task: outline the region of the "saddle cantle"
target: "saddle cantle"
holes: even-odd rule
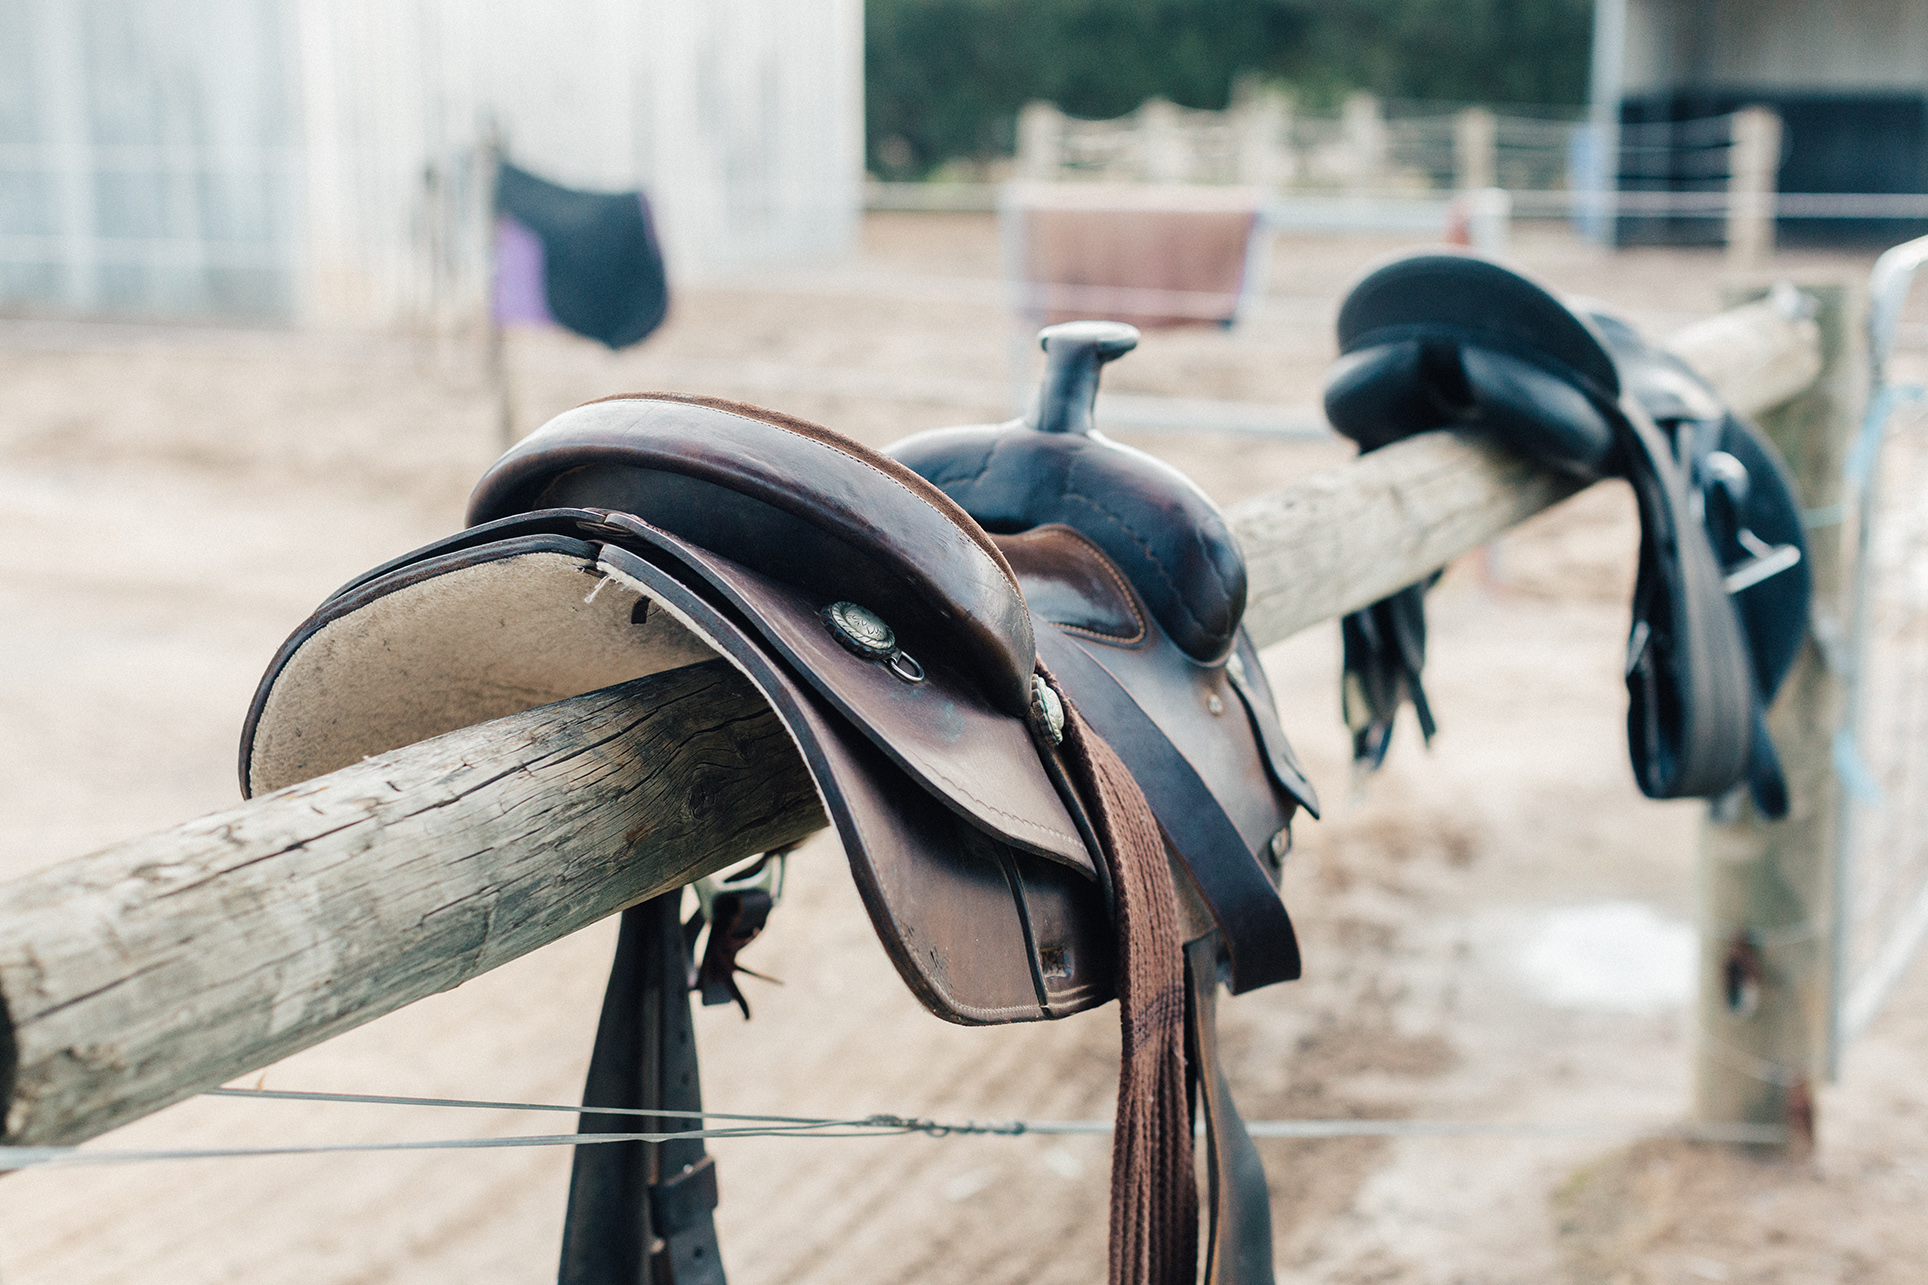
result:
[[[1479,431],[1525,456],[1584,481],[1619,475],[1632,485],[1643,528],[1627,660],[1629,749],[1640,789],[1652,798],[1719,796],[1745,781],[1765,815],[1785,813],[1786,788],[1764,716],[1804,637],[1811,588],[1800,509],[1783,463],[1766,437],[1726,408],[1712,389],[1678,359],[1652,348],[1629,326],[1593,306],[1570,306],[1522,275],[1471,255],[1430,253],[1401,257],[1369,271],[1350,291],[1337,320],[1342,356],[1328,377],[1325,408],[1333,426],[1370,450],[1419,432],[1443,428]],[[1373,765],[1383,756],[1397,705],[1411,697],[1429,734],[1430,718],[1418,677],[1424,654],[1421,585],[1348,617],[1344,625],[1347,711],[1359,758]]]
[[[651,393],[591,403],[557,417],[488,470],[471,499],[469,529],[378,567],[334,593],[276,654],[247,717],[240,762],[245,793],[274,789],[419,739],[632,678],[721,658],[756,685],[800,750],[888,955],[919,1000],[949,1021],[982,1024],[1064,1017],[1119,996],[1126,1029],[1113,1182],[1113,1280],[1189,1279],[1195,1243],[1187,1076],[1201,1076],[1214,1173],[1210,1279],[1245,1283],[1271,1279],[1263,1171],[1236,1117],[1211,1046],[1211,1010],[1222,958],[1246,985],[1297,972],[1297,955],[1272,876],[1294,805],[1312,798],[1285,745],[1257,659],[1237,629],[1243,568],[1211,505],[1179,478],[1180,505],[1142,509],[1178,548],[1181,523],[1207,524],[1199,566],[1231,588],[1216,612],[1119,570],[1117,537],[1062,516],[992,535],[918,473],[810,423],[733,402]],[[698,1139],[578,1149],[561,1277],[573,1285],[640,1278],[721,1282],[712,1221],[716,1174]],[[584,1098],[586,1106],[700,1110],[686,992],[689,947],[671,894],[627,911]],[[1160,826],[1223,867],[1232,844],[1245,866],[1199,879],[1233,949],[1208,928],[1184,946]],[[1159,612],[1197,610],[1208,626],[1176,643]],[[634,1130],[636,1117],[584,1111],[585,1132]],[[1209,814],[1197,823],[1147,803],[1139,787]],[[1175,475],[1132,453],[1130,467],[1172,489]],[[729,1000],[727,969],[703,982],[707,999]]]

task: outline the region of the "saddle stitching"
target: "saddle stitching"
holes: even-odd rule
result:
[[[981,798],[970,789],[934,767],[922,763],[924,770],[960,794],[997,816],[1017,822],[1030,829],[1057,838],[1075,840],[1080,846],[1084,846],[1084,839],[1080,836],[1068,834],[1053,827],[1004,810]]]
[[[1048,623],[1064,631],[1125,644],[1134,644],[1141,641],[1147,636],[1148,626],[1138,601],[1138,595],[1104,552],[1086,536],[1072,528],[1064,527],[1064,531],[1096,555],[1100,567],[1120,593],[1137,624],[1136,632],[1127,636],[1053,620]]]
[[[750,423],[761,424],[789,434],[802,442],[829,450],[871,471],[944,518],[966,538],[972,549],[988,562],[1021,599],[1022,593],[1012,573],[1000,556],[987,551],[970,529],[958,523],[957,519],[898,478],[875,464],[828,441],[819,439],[783,424],[754,417],[716,405],[705,407]],[[665,402],[680,405],[704,404],[663,397],[644,396],[624,399],[603,399]],[[955,505],[955,501],[937,491],[944,500]]]
[[[1193,610],[1171,574],[1141,534],[1124,518],[1095,499],[1079,491],[1068,488],[1060,492],[1064,498],[1082,503],[1109,519],[1129,536],[1138,546],[1167,588],[1171,589],[1180,609],[1191,623],[1209,634],[1215,632],[1203,622]],[[1222,594],[1229,603],[1230,597],[1218,572],[1208,561],[1207,565]]]

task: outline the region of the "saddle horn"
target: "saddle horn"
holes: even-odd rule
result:
[[[1094,408],[1101,367],[1135,349],[1141,333],[1131,325],[1118,322],[1086,320],[1062,323],[1041,329],[1038,339],[1048,358],[1036,409],[1028,426],[1043,432],[1089,435],[1094,429]]]

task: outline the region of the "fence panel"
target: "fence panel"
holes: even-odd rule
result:
[[[1860,442],[1849,463],[1848,478],[1859,544],[1847,718],[1836,748],[1837,766],[1848,788],[1838,868],[1837,991],[1831,1058],[1836,1068],[1846,1047],[1871,1021],[1928,934],[1928,407],[1922,385],[1928,378],[1928,324],[1908,317],[1909,288],[1928,253],[1928,237],[1890,250],[1876,266],[1872,287],[1871,355],[1874,388]]]

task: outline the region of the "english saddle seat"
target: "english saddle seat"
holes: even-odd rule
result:
[[[1038,414],[1026,422],[913,437],[894,459],[788,415],[715,399],[654,393],[603,399],[561,414],[490,467],[471,496],[468,529],[373,569],[330,596],[279,650],[254,697],[240,747],[244,793],[270,791],[426,737],[649,674],[703,664],[733,666],[762,694],[803,757],[886,952],[913,993],[936,1015],[967,1025],[1057,1019],[1118,999],[1124,1035],[1112,1182],[1111,1279],[1162,1284],[1196,1278],[1198,1200],[1192,1175],[1193,1100],[1201,1098],[1208,1151],[1206,1279],[1233,1285],[1271,1280],[1264,1170],[1230,1100],[1211,1034],[1219,980],[1241,990],[1298,975],[1297,947],[1276,885],[1294,811],[1315,801],[1280,729],[1263,669],[1240,629],[1244,567],[1217,510],[1177,472],[1088,431],[1099,365],[1132,346],[1131,328],[1083,322],[1045,332],[1048,372]],[[585,1088],[583,1132],[686,1129],[679,1119],[600,1114],[594,1108],[701,1110],[688,991],[727,1003],[734,952],[754,936],[769,906],[732,895],[708,898],[710,946],[698,971],[677,891],[626,911]],[[715,1168],[698,1138],[578,1148],[561,1260],[563,1282],[719,1282]],[[986,455],[974,484],[961,477],[971,451]],[[1056,469],[1019,494],[1017,473]]]
[[[1649,798],[1720,797],[1745,783],[1763,814],[1777,818],[1787,810],[1787,789],[1764,717],[1805,636],[1811,587],[1802,512],[1782,460],[1762,432],[1733,414],[1708,384],[1678,359],[1647,344],[1632,327],[1590,304],[1569,305],[1517,272],[1469,254],[1424,253],[1395,258],[1365,273],[1344,300],[1337,323],[1341,357],[1328,376],[1324,402],[1331,423],[1367,451],[1434,428],[1474,431],[1583,483],[1617,475],[1632,484],[1642,531],[1626,664],[1629,749],[1638,785]],[[1423,585],[1415,585],[1343,621],[1346,708],[1360,762],[1374,767],[1384,756],[1397,707],[1410,698],[1429,737],[1433,726],[1419,678],[1424,655]]]

